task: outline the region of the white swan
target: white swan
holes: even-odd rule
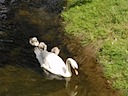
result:
[[[29,43],[34,46],[38,46],[40,49],[47,50],[47,46],[44,42],[40,42],[40,44],[36,37],[31,38],[29,39]],[[56,54],[57,56],[60,52],[60,49],[57,47],[53,47],[51,50],[51,52]]]
[[[29,39],[29,43],[33,46],[38,46],[39,44],[39,42],[36,37],[31,38]]]
[[[41,67],[54,74],[65,77],[71,77],[72,75],[71,68],[71,67],[72,67],[75,71],[76,75],[78,75],[78,70],[77,72],[78,66],[76,62],[76,61],[71,58],[68,58],[66,61],[66,65],[64,62],[59,56],[54,53],[50,52],[49,52],[46,50],[44,50],[46,45],[44,42],[42,42],[36,47],[34,48],[34,53],[36,54],[36,58],[37,58],[39,62]],[[30,44],[34,46],[34,45],[36,46],[37,44],[38,39],[37,42],[34,38],[34,42],[32,37],[29,42],[30,42]],[[33,37],[35,38],[37,37]],[[70,68],[70,64],[71,66]]]
[[[44,42],[40,42],[38,46],[39,48],[39,49],[47,51],[45,50],[47,50],[47,46]]]
[[[57,56],[60,52],[60,49],[57,47],[53,47],[51,50],[51,52],[56,54]]]

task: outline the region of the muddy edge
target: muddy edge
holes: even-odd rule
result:
[[[69,57],[71,56],[78,62],[79,66],[79,78],[80,82],[85,82],[85,81],[89,82],[85,84],[88,86],[89,90],[90,90],[94,93],[92,95],[99,96],[121,96],[121,93],[117,90],[113,88],[110,82],[107,78],[106,79],[103,72],[103,68],[102,64],[99,64],[97,58],[96,54],[98,50],[96,50],[94,46],[92,45],[94,44],[90,44],[86,46],[82,46],[80,43],[80,39],[72,36],[73,37],[69,36],[63,36],[61,35],[60,37],[62,41],[60,41],[64,44],[59,46],[61,47],[65,47],[63,46],[67,47],[64,49],[68,50],[69,55],[70,53]],[[90,95],[92,94],[88,95],[90,96]]]

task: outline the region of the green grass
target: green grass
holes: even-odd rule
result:
[[[114,41],[111,39],[107,39],[104,44],[99,53],[100,60],[100,64],[101,62],[105,67],[105,74],[106,76],[112,78],[110,79],[114,80],[113,85],[114,87],[122,90],[123,91],[127,92],[128,90],[128,48],[127,50],[128,46],[127,41],[123,39],[118,39]]]
[[[68,0],[67,6],[64,12],[63,11],[62,16],[64,19],[65,29],[68,34],[71,34],[82,38],[82,43],[86,45],[87,44],[94,42],[96,43],[102,40],[103,42],[99,48],[100,49],[98,52],[99,62],[104,65],[104,72],[106,76],[106,77],[110,78],[114,81],[113,84],[114,87],[121,90],[125,93],[128,92],[128,0]]]

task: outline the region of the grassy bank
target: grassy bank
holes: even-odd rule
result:
[[[126,0],[68,0],[67,6],[65,10],[62,14],[62,16],[64,19],[64,23],[66,32],[69,34],[75,35],[77,37],[81,37],[81,43],[86,44],[84,45],[89,44],[94,42],[98,44],[99,41],[103,41],[98,46],[99,49],[97,53],[99,60],[100,63],[104,65],[104,72],[107,78],[111,78],[113,86],[118,89],[122,90],[125,94],[128,94],[128,5],[127,7],[128,1]]]

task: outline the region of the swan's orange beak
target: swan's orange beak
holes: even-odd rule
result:
[[[79,74],[77,69],[74,69],[76,75],[78,75]]]

